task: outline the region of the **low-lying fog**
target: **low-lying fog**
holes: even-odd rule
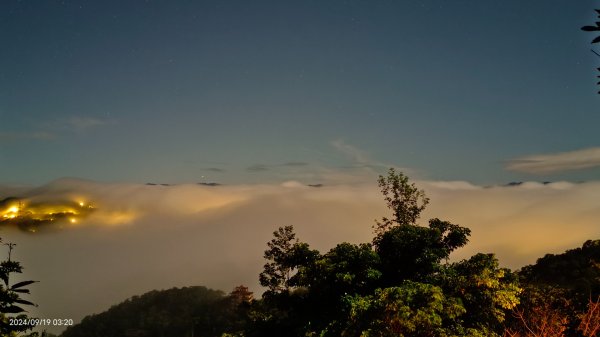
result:
[[[22,197],[24,208],[29,203],[41,204],[66,201],[93,205],[94,211],[73,222],[43,223],[35,233],[22,230],[5,220],[0,232],[3,241],[17,243],[12,256],[26,267],[22,278],[41,281],[31,287],[32,295],[28,298],[40,305],[31,313],[41,318],[72,318],[77,321],[90,314],[100,312],[129,297],[154,289],[198,285],[229,291],[235,286],[245,284],[259,295],[258,275],[264,263],[262,255],[273,232],[278,226],[293,225],[300,239],[323,252],[342,241],[355,243],[371,241],[374,220],[389,214],[376,183],[337,184],[311,187],[295,182],[273,185],[206,186],[193,184],[172,186],[128,184],[108,184],[72,179],[63,179],[38,188],[0,188],[0,199],[12,196]],[[549,184],[525,183],[515,186],[482,187],[463,182],[444,182],[422,181],[417,183],[432,200],[420,222],[436,217],[470,228],[472,232],[469,245],[454,254],[453,259],[464,259],[476,252],[495,252],[503,265],[514,269],[530,263],[547,253],[557,253],[580,246],[585,240],[600,238],[600,182],[573,183],[559,182]]]

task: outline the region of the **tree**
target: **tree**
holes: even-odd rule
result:
[[[307,315],[307,308],[298,275],[300,269],[313,264],[320,255],[318,251],[310,249],[309,245],[298,240],[292,226],[284,226],[273,232],[273,239],[267,243],[268,248],[264,253],[264,258],[268,261],[264,266],[263,272],[260,273],[259,280],[261,285],[269,289],[263,293],[262,301],[253,304],[253,310],[250,311],[251,319],[246,331],[246,336],[270,336],[293,335],[299,334],[302,329],[302,325]]]
[[[508,316],[505,333],[505,337],[561,337],[566,336],[570,321],[570,315],[572,308],[570,301],[565,296],[565,292],[559,289],[545,286],[525,286],[523,292],[520,297],[520,304],[512,310],[512,315]]]
[[[428,227],[412,225],[403,225],[390,229],[375,238],[375,249],[381,259],[383,276],[384,286],[390,286],[406,280],[425,281],[436,273],[440,271],[441,266],[440,262],[447,259],[454,250],[463,246],[468,242],[469,229],[437,219],[431,219]]]
[[[402,173],[390,168],[387,177],[379,176],[378,182],[387,205],[393,214],[393,218],[389,219],[385,217],[377,224],[373,241],[375,249],[381,259],[384,285],[388,286],[399,283],[406,279],[421,281],[439,270],[440,262],[447,259],[452,251],[465,245],[468,241],[469,229],[437,219],[430,219],[429,227],[417,226],[416,221],[429,202],[424,191],[417,188],[414,183],[409,183],[409,178]]]
[[[357,296],[348,298],[350,316],[342,336],[367,336],[380,337],[405,336],[418,337],[441,336],[457,336],[461,335],[445,322],[452,320],[464,314],[465,310],[457,299],[446,298],[441,288],[434,285],[410,281],[406,281],[397,286],[376,290],[373,295],[363,297]]]
[[[579,331],[583,334],[584,337],[594,337],[600,334],[600,297],[595,300],[595,301],[590,298],[588,304],[588,309],[584,313],[580,315],[580,322],[577,329]]]
[[[292,268],[290,264],[289,257],[293,247],[298,241],[293,230],[293,226],[287,226],[283,227],[279,227],[278,230],[273,232],[274,239],[267,243],[269,249],[264,252],[264,258],[269,261],[264,266],[264,271],[260,274],[259,279],[261,285],[268,288],[270,293],[280,293],[289,289],[288,282],[291,276]]]
[[[291,226],[279,228],[264,254],[268,262],[260,276],[261,285],[268,287],[261,302],[257,303],[246,336],[263,336],[375,337],[399,336],[432,337],[461,336],[468,337],[497,337],[504,329],[500,325],[506,313],[518,303],[519,288],[516,277],[507,269],[499,268],[497,259],[491,254],[477,254],[468,260],[455,263],[448,263],[450,253],[467,244],[470,232],[468,228],[435,218],[430,220],[428,226],[417,225],[417,220],[429,201],[424,192],[411,183],[405,175],[390,168],[387,177],[380,176],[378,182],[392,216],[377,223],[372,243],[355,244],[341,243],[324,254],[309,249],[307,244],[298,242]]]
[[[22,273],[23,268],[19,262],[11,260],[11,255],[14,245],[13,243],[7,243],[9,251],[8,255],[8,259],[0,263],[0,278],[3,282],[0,286],[0,336],[13,337],[19,333],[29,331],[35,326],[31,324],[20,325],[10,324],[10,319],[18,319],[29,323],[30,317],[27,316],[25,307],[30,306],[36,306],[33,303],[22,298],[20,294],[28,294],[31,292],[25,287],[37,281],[21,281],[11,285],[10,278],[11,274],[16,273]],[[34,336],[38,333],[34,333],[29,336]]]
[[[408,177],[401,172],[396,173],[395,168],[390,168],[387,177],[379,176],[378,184],[383,194],[388,208],[392,210],[393,216],[390,220],[384,216],[381,221],[377,221],[374,227],[377,237],[394,226],[403,225],[414,225],[429,202],[429,198],[426,197],[424,191],[417,188],[414,183],[409,184]]]
[[[441,277],[446,294],[459,298],[467,313],[463,318],[463,327],[481,330],[486,329],[498,332],[502,332],[502,323],[506,320],[507,316],[520,302],[519,296],[523,290],[519,287],[517,276],[508,269],[499,267],[498,259],[492,254],[479,253],[466,260],[460,261],[449,266]]]
[[[229,296],[234,304],[238,305],[242,303],[249,303],[253,301],[254,299],[253,294],[254,293],[250,291],[249,292],[248,287],[242,285],[235,287],[231,293],[230,292]]]
[[[344,242],[339,244],[324,255],[320,255],[311,263],[300,266],[297,274],[293,279],[293,284],[310,289],[321,299],[331,297],[339,298],[344,295],[353,294],[365,294],[373,291],[377,280],[381,277],[380,266],[380,261],[378,256],[370,244],[365,243],[357,245]]]
[[[372,294],[376,287],[378,280],[381,276],[379,258],[370,244],[365,243],[357,245],[344,242],[339,244],[323,255],[315,255],[314,259],[298,266],[298,271],[290,283],[298,288],[289,302],[296,304],[293,313],[296,318],[301,318],[301,325],[309,331],[323,335],[324,331],[328,332],[327,336],[339,336],[342,327],[340,323],[346,320],[346,305],[344,300],[345,296],[359,296]]]

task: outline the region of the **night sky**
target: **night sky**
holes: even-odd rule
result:
[[[592,1],[478,1],[3,1],[0,6],[0,184],[42,184],[65,176],[101,181],[179,183],[189,182],[256,183],[298,180],[309,184],[327,181],[324,172],[350,174],[365,167],[377,172],[394,165],[420,178],[438,180],[463,180],[485,184],[527,180],[598,180],[600,155],[594,148],[600,146],[596,68],[600,61],[590,50],[593,34],[582,32],[579,27],[597,21]],[[513,165],[540,155],[569,162],[557,169],[532,168]]]

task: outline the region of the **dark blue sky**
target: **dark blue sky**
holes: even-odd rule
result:
[[[0,9],[0,183],[41,183],[67,176],[107,181],[162,182],[218,181],[225,183],[281,181],[293,178],[308,183],[319,182],[336,173],[351,174],[366,167],[378,172],[390,165],[406,168],[420,178],[448,180],[465,180],[481,183],[501,183],[513,180],[587,180],[600,178],[599,132],[600,116],[595,72],[600,60],[590,52],[592,34],[580,31],[580,27],[597,21],[593,9],[600,5],[591,1],[533,1],[511,0],[431,1],[2,1]]]

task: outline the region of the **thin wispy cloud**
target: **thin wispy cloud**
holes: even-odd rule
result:
[[[351,145],[346,143],[344,140],[339,139],[331,142],[331,145],[337,150],[349,157],[353,161],[358,164],[366,166],[370,166],[375,163],[366,152]]]
[[[91,117],[78,116],[74,116],[65,120],[63,123],[70,128],[74,129],[77,132],[83,132],[89,129],[106,125],[110,123],[110,121]]]
[[[509,170],[534,174],[544,174],[557,173],[569,171],[585,169],[600,166],[600,147],[594,147],[579,150],[549,154],[541,154],[533,155],[517,158],[510,160],[507,166]]]
[[[5,141],[25,140],[29,139],[34,140],[51,140],[56,138],[56,135],[50,132],[43,131],[33,132],[6,132],[0,131],[0,140]]]
[[[0,131],[0,140],[5,141],[34,140],[44,141],[59,138],[65,131],[69,131],[77,133],[82,133],[90,129],[107,125],[114,122],[111,120],[105,120],[96,118],[79,116],[74,116],[69,118],[55,120],[51,122],[42,122],[37,125],[31,125],[29,128],[22,131]]]
[[[333,141],[330,143],[332,147],[343,154],[350,159],[351,163],[350,167],[345,167],[343,168],[357,169],[361,169],[367,173],[381,173],[392,167],[399,170],[414,176],[415,174],[413,169],[402,167],[389,163],[379,161],[374,159],[365,151],[348,143],[341,139]]]

